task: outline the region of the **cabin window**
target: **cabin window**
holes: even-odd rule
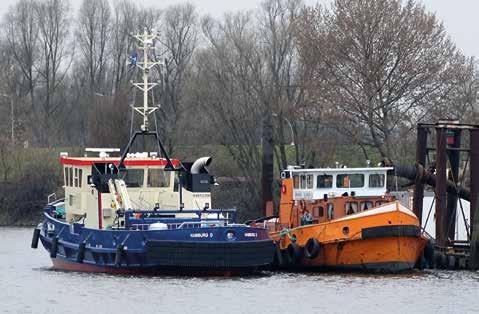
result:
[[[300,178],[300,188],[302,189],[306,189],[306,177],[305,175],[301,175]]]
[[[377,201],[376,203],[376,207],[382,206],[382,205],[386,203],[382,201]]]
[[[371,174],[369,177],[369,187],[372,188],[381,188],[385,186],[385,175],[383,174]]]
[[[294,186],[295,189],[299,189],[300,186],[299,183],[300,180],[298,175],[294,175],[296,176],[293,176],[293,180]]]
[[[143,187],[144,179],[144,169],[128,169],[125,174],[124,178],[123,178],[125,182],[127,187]]]
[[[330,220],[334,219],[334,204],[332,203],[328,203],[327,205],[327,209],[328,219]]]
[[[71,166],[69,169],[69,183],[68,185],[72,187],[73,185],[73,169]]]
[[[176,192],[180,191],[179,190],[179,178],[177,174],[175,174],[174,181],[173,191]]]
[[[314,184],[313,182],[314,178],[313,175],[306,175],[306,188],[309,189],[313,189]]]
[[[167,171],[164,171],[164,169],[149,169],[148,172],[147,186],[150,187],[169,187],[170,185],[170,176],[171,172]]]
[[[364,175],[362,174],[340,174],[338,175],[337,176],[337,181],[336,186],[339,188],[360,188],[364,187]]]
[[[350,215],[358,212],[358,204],[355,202],[346,202],[345,205],[345,213],[346,215]]]
[[[323,217],[324,215],[324,209],[321,205],[320,207],[314,208],[314,216],[317,217]]]
[[[81,189],[82,185],[82,169],[78,169],[78,178],[79,186]]]
[[[79,186],[78,177],[78,168],[75,168],[74,171],[74,187],[78,187]]]
[[[69,184],[69,168],[64,168],[65,178],[65,186],[68,186]]]
[[[313,175],[306,175],[302,174],[304,175],[300,175],[300,184],[299,188],[302,189],[313,189],[314,184],[313,183],[314,178]]]
[[[332,188],[333,180],[333,176],[331,175],[318,175],[317,178],[317,188]]]
[[[361,202],[360,205],[360,210],[363,211],[373,208],[374,206],[373,202],[369,201],[364,201],[366,202]]]

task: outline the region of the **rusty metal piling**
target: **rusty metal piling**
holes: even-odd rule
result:
[[[470,131],[470,190],[471,194],[470,207],[471,234],[470,245],[470,257],[469,264],[471,269],[475,270],[479,269],[479,216],[478,212],[479,200],[479,129],[475,128]]]

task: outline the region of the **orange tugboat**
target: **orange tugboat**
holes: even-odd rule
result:
[[[341,168],[307,169],[296,167],[289,167],[281,173],[282,181],[279,215],[275,219],[263,220],[270,229],[270,235],[276,243],[276,262],[278,266],[290,268],[315,268],[320,269],[395,272],[412,269],[420,257],[428,240],[422,233],[420,223],[414,213],[389,194],[386,186],[387,172],[393,169],[385,167],[369,168]]]

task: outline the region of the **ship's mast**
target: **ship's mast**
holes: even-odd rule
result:
[[[140,43],[139,50],[143,50],[143,61],[136,61],[136,66],[141,69],[143,73],[142,76],[143,82],[139,83],[134,83],[132,84],[143,92],[143,106],[133,107],[135,111],[136,111],[143,116],[143,123],[141,126],[141,130],[145,132],[149,130],[149,116],[156,111],[159,107],[150,107],[148,101],[148,92],[159,84],[150,82],[149,81],[149,74],[151,69],[161,63],[154,61],[149,61],[149,55],[150,49],[155,49],[153,46],[155,40],[157,36],[156,34],[149,34],[145,27],[143,34],[133,35]]]
[[[132,36],[137,39],[140,44],[138,49],[143,51],[143,59],[139,62],[137,53],[130,57],[131,63],[141,69],[143,73],[142,76],[143,82],[132,83],[134,86],[143,92],[143,106],[131,106],[134,110],[143,116],[143,121],[140,131],[136,131],[131,137],[121,156],[120,160],[118,164],[118,169],[125,169],[124,161],[137,136],[152,136],[155,138],[158,145],[158,153],[166,159],[167,163],[164,169],[167,170],[176,170],[168,155],[162,143],[157,129],[150,131],[149,126],[149,116],[159,108],[148,104],[148,93],[159,83],[153,83],[149,81],[150,70],[161,63],[159,62],[149,60],[150,50],[155,49],[154,45],[154,41],[158,36],[155,34],[149,34],[146,28],[142,34]]]

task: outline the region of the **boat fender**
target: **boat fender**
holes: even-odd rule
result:
[[[79,245],[77,256],[77,262],[79,263],[83,263],[85,252],[86,244],[85,242],[81,242]]]
[[[285,266],[285,261],[284,261],[282,252],[280,248],[279,243],[276,242],[274,245],[275,247],[274,264],[274,266],[279,267]]]
[[[423,253],[425,260],[427,263],[427,268],[433,268],[434,266],[434,244],[432,240],[428,240],[428,241],[425,248]]]
[[[36,249],[38,248],[39,237],[40,235],[40,230],[39,228],[35,228],[33,234],[31,245],[31,248]]]
[[[121,244],[117,246],[116,250],[115,261],[115,265],[116,267],[120,267],[121,265],[124,249],[124,245]]]
[[[306,243],[305,247],[304,248],[304,253],[305,257],[309,259],[313,259],[317,257],[319,255],[320,251],[320,244],[318,240],[314,238],[310,238]]]
[[[303,256],[302,248],[297,244],[295,243],[290,243],[287,248],[288,257],[290,264],[296,264],[300,262]]]
[[[52,240],[50,252],[50,257],[52,258],[56,258],[58,247],[58,243],[59,239],[58,237],[54,237]]]

